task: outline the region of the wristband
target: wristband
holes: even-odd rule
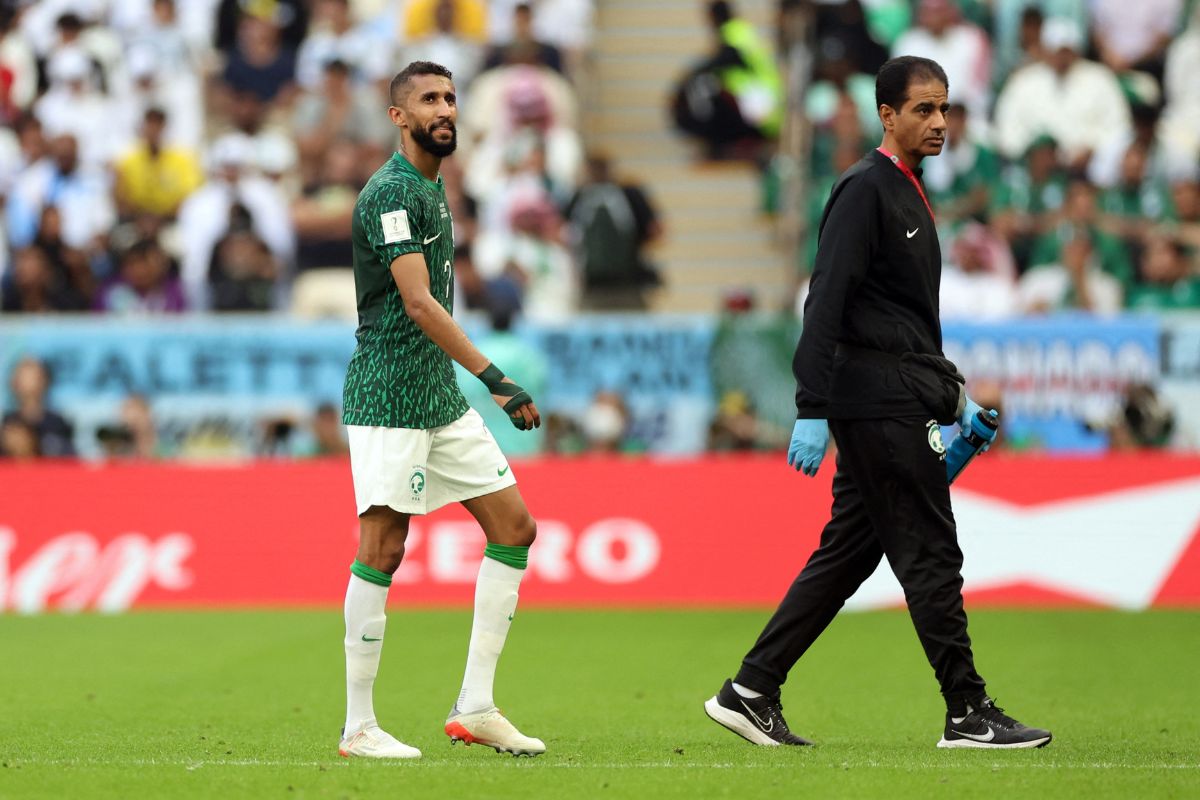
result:
[[[511,398],[504,404],[503,409],[508,415],[514,426],[521,430],[526,430],[524,417],[516,413],[522,406],[533,402],[532,398],[522,387],[512,382],[504,382],[505,375],[500,369],[490,362],[487,367],[477,376],[493,395]]]

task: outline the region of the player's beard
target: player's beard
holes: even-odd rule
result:
[[[435,123],[427,129],[411,129],[412,138],[417,145],[435,157],[442,158],[448,157],[455,151],[457,144],[456,126],[452,123],[442,124]],[[440,127],[448,127],[452,137],[446,142],[440,142],[433,136],[433,131]]]

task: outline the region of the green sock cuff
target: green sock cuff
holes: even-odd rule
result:
[[[384,587],[390,587],[392,580],[392,576],[364,564],[356,560],[352,564],[350,568],[351,573],[363,580]]]
[[[484,556],[514,568],[522,570],[527,568],[529,546],[511,546],[493,543],[488,543],[485,548]]]

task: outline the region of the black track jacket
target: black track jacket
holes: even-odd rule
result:
[[[839,178],[825,207],[819,229],[819,244],[804,310],[803,329],[793,360],[798,418],[889,418],[928,415],[928,410],[900,380],[898,367],[887,356],[873,357],[869,350],[897,357],[908,353],[942,356],[942,340],[939,313],[941,254],[934,222],[918,190],[891,159],[874,149]]]

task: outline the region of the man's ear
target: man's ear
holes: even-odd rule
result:
[[[404,128],[408,127],[405,112],[402,108],[392,105],[394,106],[389,106],[388,113],[393,125],[400,128]]]
[[[894,121],[896,113],[892,107],[886,104],[879,106],[879,115],[885,131],[891,131],[894,125]]]

